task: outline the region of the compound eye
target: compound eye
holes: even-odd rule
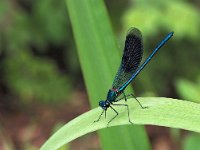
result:
[[[108,106],[111,104],[108,102],[106,102],[105,105]]]

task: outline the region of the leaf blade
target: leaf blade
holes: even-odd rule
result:
[[[109,19],[103,0],[66,0],[68,10],[77,47],[80,62],[90,101],[90,103],[93,108],[97,106],[100,98],[106,98],[106,93],[111,86],[120,63],[121,59],[119,53],[118,48],[115,42],[115,37],[112,31],[111,25]],[[111,150],[119,150],[125,148],[122,146],[126,145],[128,148],[126,149],[139,150],[143,150],[150,149],[150,147],[146,133],[144,127],[140,126],[136,127],[130,126],[125,126],[119,128],[102,130],[98,132],[100,137],[102,149]],[[138,141],[129,141],[124,139],[133,137],[136,133],[140,135]],[[125,135],[119,135],[123,132],[128,133]],[[130,88],[126,88],[130,92]],[[117,137],[118,141],[114,140]]]
[[[141,109],[138,105],[136,101],[132,101],[135,99],[129,99],[127,102],[130,108],[130,116],[132,120],[135,124],[156,125],[176,128],[188,130],[198,132],[200,132],[200,104],[195,103],[187,101],[178,100],[170,98],[159,97],[159,98],[148,97],[144,98],[138,98],[143,105],[149,107],[146,109]],[[39,150],[50,150],[48,149],[54,150],[78,137],[79,137],[87,133],[93,132],[107,127],[108,120],[102,119],[97,123],[93,123],[97,116],[102,111],[99,107],[85,113],[74,119],[68,123],[60,129],[48,140],[46,142]],[[127,110],[119,107],[118,111],[120,115],[114,121],[110,123],[110,127],[113,126],[124,125],[126,124],[131,125],[128,121],[127,114]],[[113,113],[109,109],[108,116],[112,117]],[[75,134],[74,131],[78,131]],[[67,135],[71,135],[68,138]]]

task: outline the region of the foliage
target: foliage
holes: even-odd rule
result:
[[[196,83],[194,83],[186,79],[181,79],[177,80],[176,85],[177,91],[180,96],[181,97],[190,101],[191,101],[199,103],[200,102],[199,100],[200,96],[199,92],[200,86],[199,77]],[[200,137],[200,135],[195,133],[190,133],[190,135],[184,139],[184,143],[183,144],[184,150],[197,149],[200,147],[199,141]]]
[[[1,31],[1,43],[6,43],[2,48],[2,68],[6,85],[9,89],[11,93],[15,93],[21,99],[27,101],[33,100],[54,101],[54,102],[65,99],[70,91],[72,82],[68,78],[65,70],[64,72],[59,68],[59,64],[61,64],[66,57],[63,57],[68,53],[64,53],[66,49],[71,47],[70,44],[69,28],[69,24],[67,18],[66,8],[63,1],[56,2],[53,0],[45,0],[41,1],[34,1],[29,5],[32,7],[22,7],[19,5],[11,5],[12,2],[7,2],[7,8],[4,12],[5,17],[1,19],[1,23],[4,28]],[[59,53],[64,55],[59,56]]]
[[[126,12],[124,15],[123,20],[125,30],[126,28],[133,24],[139,28],[147,35],[151,35],[158,33],[159,29],[170,31],[172,30],[175,31],[176,37],[176,38],[180,38],[186,36],[193,39],[199,37],[198,35],[199,23],[200,23],[199,14],[198,10],[193,6],[185,2],[181,1],[171,1],[173,0],[165,1],[153,0],[149,1],[143,0],[144,1],[137,0],[134,4],[135,7],[130,7]],[[177,20],[178,17],[178,22]],[[190,22],[189,24],[187,23]]]
[[[96,1],[90,0],[86,1],[70,0],[66,0],[67,7],[69,12],[70,19],[77,47],[79,58],[85,81],[88,93],[90,99],[90,103],[92,107],[96,107],[100,98],[106,98],[106,93],[111,86],[113,79],[120,61],[120,57],[115,43],[115,37],[112,31],[107,12],[104,5],[103,1]],[[146,136],[144,128],[140,126],[126,126],[120,127],[112,128],[100,131],[99,132],[100,137],[102,145],[102,149],[133,149],[149,149],[149,145],[148,140]],[[109,140],[117,138],[119,140]],[[128,140],[126,139],[138,139],[136,140]],[[120,134],[125,133],[127,134]]]
[[[184,150],[191,150],[200,149],[200,145],[199,142],[200,138],[199,134],[195,133],[195,134],[190,135],[187,137],[186,138],[184,141],[183,146],[184,146]]]
[[[200,95],[199,90],[200,92],[200,78],[198,78],[198,79],[195,83],[190,81],[186,79],[181,79],[177,80],[176,84],[177,90],[177,91],[182,98],[187,99],[191,101],[199,103],[200,101],[199,102]]]
[[[9,81],[9,88],[14,89],[20,96],[22,100],[27,101],[31,99],[29,98],[44,100],[42,101],[47,101],[52,100],[56,101],[66,97],[66,93],[69,89],[69,83],[70,83],[68,79],[62,75],[58,74],[58,69],[53,62],[47,59],[35,58],[33,58],[31,54],[26,51],[24,52],[20,52],[13,56],[9,56],[10,60],[6,60],[5,62],[5,66],[7,66],[6,73],[5,71],[7,81]],[[12,73],[15,72],[14,74]]]
[[[144,60],[164,35],[173,30],[175,33],[173,39],[161,51],[157,56],[141,73],[134,82],[134,89],[137,95],[151,95],[155,96],[159,95],[171,97],[180,97],[189,101],[198,102],[200,98],[199,91],[200,84],[198,79],[200,74],[199,65],[200,47],[199,38],[200,25],[198,1],[192,1],[170,0],[166,1],[154,0],[127,0],[123,1],[117,0],[106,0],[109,16],[102,0],[88,0],[84,1],[76,0],[66,0],[67,8],[64,0],[59,1],[53,0],[35,0],[23,1],[25,0],[13,1],[9,0],[0,2],[0,95],[1,101],[7,101],[7,94],[10,101],[9,105],[13,105],[13,99],[19,99],[19,104],[26,102],[26,104],[34,100],[56,103],[60,101],[65,100],[72,90],[72,86],[80,84],[82,78],[76,74],[79,70],[79,65],[77,60],[73,41],[75,40],[84,78],[90,101],[91,107],[96,107],[99,99],[105,99],[106,95],[106,91],[110,88],[119,63],[124,43],[124,38],[128,29],[133,26],[138,28],[142,31],[144,40]],[[143,127],[139,126],[119,126],[113,128],[105,129],[99,132],[102,145],[102,149],[150,149],[149,143]],[[199,136],[190,132],[182,143],[185,150],[189,149],[198,148],[198,142]],[[8,140],[9,145],[12,147],[12,141]],[[145,120],[149,120],[144,116],[139,116]],[[133,92],[130,88],[125,92]],[[71,27],[73,31],[74,39],[73,39]],[[115,36],[113,30],[117,31]],[[118,37],[118,42],[114,39]],[[69,12],[70,20],[67,12]]]
[[[136,90],[139,89],[140,93],[143,94],[141,91],[150,91],[154,93],[153,95],[166,95],[166,92],[170,94],[167,96],[173,97],[172,93],[174,93],[173,89],[171,89],[175,87],[168,87],[175,82],[178,76],[192,79],[194,76],[194,74],[200,74],[197,63],[198,61],[198,57],[200,54],[199,48],[200,46],[198,42],[200,38],[198,35],[200,28],[199,10],[194,6],[190,4],[185,1],[165,1],[153,0],[149,1],[143,0],[142,1],[138,0],[133,2],[124,14],[122,21],[124,32],[132,25],[137,27],[143,32],[144,36],[144,52],[146,56],[150,53],[155,46],[155,41],[151,40],[156,37],[156,41],[160,41],[167,32],[174,31],[174,37],[172,41],[167,45],[168,49],[164,47],[162,48],[161,52],[154,62],[153,60],[150,68],[147,67],[144,71],[144,76],[142,72],[139,79],[140,85],[135,87]],[[159,65],[156,63],[159,62]]]
[[[139,98],[143,106],[148,107],[145,109],[141,109],[141,107],[137,105],[137,102],[133,99],[129,99],[127,103],[128,103],[130,110],[133,110],[130,112],[130,116],[133,120],[134,117],[134,124],[147,124],[163,126],[174,128],[178,128],[193,131],[200,132],[200,121],[199,117],[200,111],[200,105],[195,103],[167,98],[161,98],[147,97],[145,98]],[[64,144],[69,142],[81,136],[94,131],[107,127],[108,120],[110,119],[113,114],[112,110],[110,108],[107,113],[108,119],[104,119],[102,118],[99,122],[93,123],[96,118],[102,111],[100,108],[96,108],[76,118],[64,126],[54,134],[50,138],[41,148],[41,150],[47,150],[51,148],[53,150],[58,148]],[[108,125],[113,126],[129,124],[127,116],[127,108],[120,108],[116,110],[119,112],[119,116]],[[190,143],[186,143],[191,145],[191,140]]]

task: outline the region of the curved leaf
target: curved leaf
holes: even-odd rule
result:
[[[147,125],[147,124],[177,128],[193,131],[200,132],[200,105],[196,103],[180,100],[170,98],[158,97],[159,98],[151,97],[144,98],[138,98],[142,105],[148,108],[142,109],[134,99],[130,99],[126,102],[129,106],[130,110],[130,118],[134,124],[142,124]],[[103,128],[106,128],[109,120],[115,115],[113,111],[110,108],[107,112],[107,119],[105,119],[103,115],[99,122],[93,123],[99,116],[102,111],[100,108],[96,108],[79,116],[68,123],[60,129],[53,135],[44,144],[39,150],[47,150],[51,149],[52,150],[56,149],[69,142],[81,136],[91,132],[96,131]],[[127,109],[123,107],[115,107],[119,114],[109,125],[109,127],[113,126],[122,125],[126,124],[131,125],[128,121],[127,113]],[[118,103],[125,103],[123,100]]]

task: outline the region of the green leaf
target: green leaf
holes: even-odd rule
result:
[[[200,144],[199,143],[200,139],[200,135],[198,134],[193,134],[188,136],[187,136],[183,143],[183,150],[195,150],[196,148],[196,150],[200,149]]]
[[[182,97],[191,101],[196,102],[198,103],[200,98],[200,94],[199,92],[200,88],[198,86],[198,82],[194,83],[188,80],[184,79],[180,79],[176,81],[176,86],[177,90],[181,97]]]
[[[151,97],[144,98],[138,98],[144,107],[148,108],[142,109],[134,99],[130,99],[126,102],[129,106],[130,112],[130,117],[132,121],[135,124],[156,125],[182,129],[193,131],[200,132],[200,105],[196,103],[185,101],[168,98],[158,97],[159,98]],[[99,107],[92,110],[81,115],[68,123],[59,130],[53,135],[50,138],[41,148],[40,150],[47,150],[51,149],[52,150],[56,149],[65,144],[79,137],[88,133],[93,132],[106,127],[108,122],[115,114],[111,109],[108,109],[107,114],[107,119],[105,119],[103,115],[99,122],[93,123],[98,117],[102,111]],[[127,109],[123,107],[115,107],[119,114],[109,125],[109,127],[113,126],[124,125],[126,124],[132,126],[128,121],[127,113]],[[125,103],[124,101],[120,101],[120,103]]]
[[[78,54],[86,86],[90,102],[90,103],[93,108],[97,106],[100,99],[105,99],[108,90],[111,86],[120,63],[121,58],[120,54],[123,48],[119,51],[115,41],[115,37],[112,31],[111,25],[109,19],[103,0],[66,0],[66,2],[73,31],[78,52]],[[101,149],[111,150],[115,149],[116,150],[126,149],[137,150],[145,150],[150,149],[150,146],[144,127],[140,126],[125,126],[121,127],[111,128],[99,131],[100,140],[101,144]],[[131,90],[127,88],[130,93]]]

